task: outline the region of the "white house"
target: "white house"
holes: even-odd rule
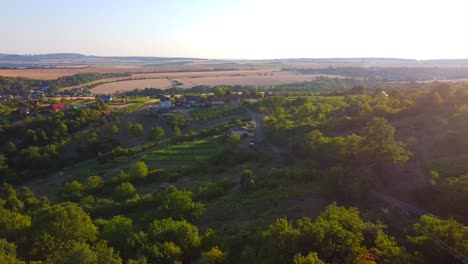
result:
[[[160,100],[160,108],[172,108],[174,105],[170,98],[163,96]]]

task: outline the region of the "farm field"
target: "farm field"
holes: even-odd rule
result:
[[[104,94],[121,92],[130,91],[135,89],[152,88],[159,88],[163,89],[170,88],[172,84],[171,80],[165,79],[145,79],[141,80],[133,80],[123,81],[111,82],[96,86],[96,87],[91,89],[91,92],[95,94]]]
[[[135,89],[154,88],[165,89],[173,87],[173,81],[177,81],[183,84],[177,87],[188,88],[203,85],[209,86],[224,85],[266,86],[277,85],[291,83],[299,83],[313,80],[319,77],[323,76],[331,78],[342,78],[341,76],[333,75],[320,75],[316,74],[304,75],[291,72],[280,72],[272,70],[265,70],[261,71],[232,71],[210,72],[173,73],[165,73],[137,74],[132,75],[132,78],[137,76],[149,79],[118,81],[99,85],[91,89],[91,92],[97,94],[121,92],[130,91]],[[160,78],[152,78],[156,76],[160,76]],[[100,80],[103,83],[106,79]]]
[[[83,73],[157,73],[155,74],[171,72],[176,73],[182,71],[181,73],[187,73],[203,71],[223,70],[230,71],[234,70],[263,69],[267,68],[268,69],[274,68],[279,71],[281,67],[275,67],[262,65],[250,64],[224,63],[208,62],[203,63],[187,63],[182,65],[145,66],[140,64],[130,65],[102,65],[79,67],[73,67],[53,68],[31,69],[0,69],[0,76],[5,77],[20,77],[39,80],[52,80],[60,77]]]

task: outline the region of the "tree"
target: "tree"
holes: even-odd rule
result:
[[[361,150],[365,158],[374,165],[380,165],[385,162],[392,162],[398,164],[404,163],[410,158],[411,153],[405,150],[405,143],[395,140],[395,129],[390,125],[386,119],[382,118],[373,118],[364,129],[362,133],[362,143]]]
[[[246,191],[252,189],[255,185],[255,176],[251,170],[245,169],[247,170],[242,171],[242,172],[240,176],[240,187],[242,191]]]
[[[442,105],[445,101],[439,93],[439,91],[438,93],[437,91],[432,94],[432,99],[431,97],[432,102],[431,102],[433,106],[438,106]]]
[[[2,154],[0,154],[0,172],[1,172],[5,171],[8,167],[8,165],[6,163],[6,157]]]
[[[67,183],[62,187],[60,191],[60,195],[64,200],[69,201],[77,202],[83,197],[83,193],[84,189],[83,185],[77,181],[73,181],[68,183]]]
[[[321,259],[327,262],[338,263],[352,263],[361,259],[367,251],[361,244],[364,240],[364,231],[373,224],[363,222],[359,215],[358,209],[354,208],[347,208],[331,204],[321,213],[314,223],[308,218],[303,218],[298,221],[299,231],[299,246],[306,252],[312,249],[317,252]]]
[[[111,133],[115,135],[119,134],[120,130],[118,126],[119,125],[112,125],[111,129]]]
[[[44,234],[47,234],[52,236],[59,241],[64,242],[74,240],[80,242],[91,242],[96,240],[97,234],[97,229],[92,222],[90,216],[80,207],[73,203],[66,202],[58,204],[40,210],[33,218],[32,230],[34,230],[34,237],[37,238]]]
[[[468,253],[468,227],[452,219],[444,220],[438,218],[432,215],[422,215],[418,223],[413,226],[413,234],[407,238],[413,245],[415,249],[423,258],[423,263],[463,263],[455,256],[466,256]]]
[[[399,246],[398,245],[394,237],[390,237],[385,234],[382,230],[379,230],[376,237],[375,242],[375,247],[371,249],[372,253],[374,254],[377,259],[377,263],[388,264],[394,264],[392,263],[398,264],[410,263],[414,262],[410,260],[410,256],[405,249]]]
[[[89,176],[86,181],[84,185],[84,189],[89,192],[95,192],[102,188],[104,184],[104,180],[99,176]]]
[[[129,244],[129,240],[133,232],[133,221],[130,219],[120,215],[116,216],[109,220],[105,220],[101,219],[97,220],[97,224],[100,226],[101,232],[101,237],[109,242],[109,245],[117,249],[122,253],[128,253]]]
[[[299,253],[295,255],[293,260],[294,262],[294,264],[326,264],[318,258],[318,254],[315,252],[309,252],[309,254],[305,256]]]
[[[264,231],[262,233],[262,246],[260,251],[259,256],[263,263],[288,263],[292,260],[295,253],[298,252],[297,244],[297,240],[299,235],[299,231],[292,226],[292,222],[284,218],[278,219],[272,224]]]
[[[21,213],[10,210],[4,208],[5,201],[1,200],[0,201],[0,237],[14,237],[17,232],[27,229],[31,224],[31,216],[21,214]]]
[[[197,263],[202,264],[220,264],[225,263],[225,254],[217,247],[212,247],[209,251],[205,252],[202,253],[202,257],[201,258]]]
[[[162,139],[164,136],[164,131],[161,127],[157,126],[158,127],[154,127],[152,130],[151,138],[154,140],[158,141]]]
[[[16,258],[16,245],[4,239],[0,239],[0,263],[11,264],[23,264],[26,262],[22,261],[21,261]]]
[[[173,130],[173,136],[176,137],[180,136],[181,134],[182,133],[180,128],[178,127],[180,126],[175,126]]]
[[[225,95],[228,89],[228,87],[220,86],[218,86],[214,88],[213,92],[215,97],[221,97]]]
[[[139,136],[143,135],[144,131],[143,125],[141,124],[135,124],[134,126],[133,124],[129,130],[129,134],[135,137],[139,137]]]
[[[166,121],[169,126],[173,128],[178,127],[184,127],[186,122],[186,120],[184,116],[180,114],[179,114],[172,113],[168,115]]]
[[[241,136],[239,135],[232,135],[227,138],[227,143],[229,147],[234,148],[238,146],[240,142],[241,138]]]
[[[168,257],[176,257],[180,254],[177,248],[180,248],[182,254],[182,258],[186,260],[184,262],[189,263],[193,261],[192,251],[200,245],[200,239],[197,227],[184,220],[178,221],[173,220],[170,218],[157,220],[150,224],[147,231],[148,241],[156,246],[156,253],[161,252],[167,252],[171,254],[155,254],[157,259],[167,261]]]
[[[55,264],[66,263],[94,264],[97,263],[97,256],[88,244],[81,242],[76,242],[66,247],[66,250],[57,251],[52,254],[48,256],[47,263]]]
[[[184,190],[178,190],[174,187],[171,187],[168,191],[164,192],[157,192],[154,194],[155,202],[159,205],[157,213],[161,218],[166,218],[170,217],[176,220],[186,219],[187,220],[192,220],[201,216],[205,211],[205,206],[201,203],[192,201],[192,192]]]
[[[16,152],[17,150],[15,143],[11,142],[8,142],[7,145],[7,152],[11,154]]]
[[[123,201],[130,198],[134,197],[136,193],[136,189],[132,184],[128,182],[123,182],[125,183],[122,183],[118,186],[115,189],[113,193],[113,198],[117,201]]]
[[[135,162],[130,168],[129,175],[130,173],[131,178],[136,179],[144,179],[148,174],[148,169],[147,165],[143,162],[141,161],[137,161],[139,162]]]

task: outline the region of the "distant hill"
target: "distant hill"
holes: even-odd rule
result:
[[[72,53],[57,53],[53,54],[41,54],[29,55],[7,54],[0,54],[0,67],[5,68],[16,68],[20,67],[29,68],[44,68],[70,66],[86,66],[106,64],[113,65],[123,64],[138,65],[154,65],[181,64],[189,62],[204,60],[203,59],[179,57],[161,57],[127,56],[120,57],[118,56],[101,56],[87,55]]]
[[[17,68],[21,67],[30,68],[77,66],[108,65],[117,65],[121,64],[128,65],[153,66],[170,65],[178,65],[192,62],[208,60],[207,59],[182,57],[161,57],[139,56],[102,56],[86,55],[74,53],[55,53],[53,54],[33,54],[29,55],[9,54],[0,54],[0,67],[5,68]],[[231,60],[219,59],[210,61],[218,63],[240,63],[249,62],[284,64],[324,64],[324,66],[332,64],[336,66],[374,66],[378,67],[385,66],[411,67],[418,66],[431,66],[435,67],[439,66],[443,67],[452,66],[456,67],[461,66],[468,66],[468,59],[451,59],[429,60],[402,59],[398,58],[287,58],[285,59],[257,60]]]

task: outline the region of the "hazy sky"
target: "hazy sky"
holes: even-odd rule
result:
[[[332,57],[389,57],[427,59],[448,58],[468,58],[468,0],[287,0],[283,1],[267,0],[162,0],[0,0],[0,53],[30,54],[68,52],[98,55],[179,56],[214,58],[244,58],[259,59],[263,58]]]

